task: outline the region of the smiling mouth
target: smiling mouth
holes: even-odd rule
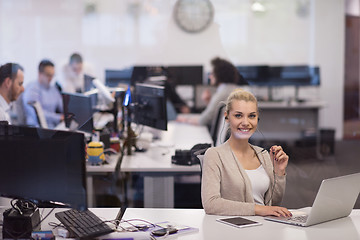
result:
[[[239,128],[238,130],[241,132],[246,133],[250,132],[250,129],[246,128],[248,129],[243,129]]]

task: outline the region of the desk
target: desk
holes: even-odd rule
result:
[[[203,209],[160,209],[128,208],[122,218],[126,220],[133,219],[140,219],[155,223],[166,221],[173,222],[177,224],[198,228],[198,232],[190,233],[176,236],[176,239],[181,240],[193,239],[200,240],[215,240],[224,239],[228,240],[235,239],[255,239],[278,240],[316,240],[320,239],[333,240],[340,240],[338,239],[351,240],[360,239],[360,209],[353,210],[349,217],[344,218],[308,227],[300,227],[279,223],[264,220],[261,216],[248,216],[247,218],[263,223],[263,225],[254,227],[242,228],[237,228],[215,221],[222,216],[210,215],[206,215]],[[90,210],[102,219],[107,220],[111,220],[115,218],[118,212],[119,208],[95,208]],[[49,221],[58,222],[54,215],[56,211],[62,211],[65,209],[56,209],[42,224],[42,230],[50,230]],[[45,209],[43,216],[50,210]],[[103,236],[105,239],[107,236]]]
[[[309,130],[314,130],[316,134],[319,129],[319,110],[326,105],[324,102],[309,102],[300,103],[296,102],[259,102],[260,117],[259,128],[264,135],[257,133],[252,136],[256,139],[268,139],[273,139],[291,141],[302,139],[302,132]]]
[[[276,141],[280,140],[293,143],[297,140],[304,139],[305,135],[308,134],[316,140],[316,152],[318,159],[322,158],[320,151],[319,114],[320,109],[327,105],[324,102],[310,101],[300,103],[298,102],[287,102],[259,102],[260,119],[257,132],[252,136],[252,140],[259,141],[275,140]]]
[[[93,177],[96,175],[102,175],[111,174],[115,173],[116,169],[117,162],[119,161],[120,155],[121,154],[114,154],[112,155],[106,155],[106,160],[109,164],[99,165],[92,165],[91,166],[89,162],[86,163],[86,171],[87,191],[87,195],[88,207],[93,207],[96,205],[95,202],[95,196],[93,182]]]
[[[144,174],[144,207],[161,207],[174,208],[174,176],[181,175],[200,173],[200,165],[187,166],[175,165],[171,163],[171,156],[175,154],[175,149],[189,149],[199,143],[213,143],[207,127],[203,126],[197,126],[175,122],[168,122],[168,131],[163,131],[161,134],[161,142],[154,142],[147,152],[143,153],[135,153],[130,156],[124,156],[122,162],[120,172],[136,172]]]
[[[170,221],[181,225],[185,225],[198,228],[200,232],[183,235],[179,235],[177,239],[217,240],[222,239],[255,239],[278,240],[299,239],[316,240],[321,239],[332,240],[347,239],[345,240],[356,239],[360,239],[360,210],[354,210],[349,217],[344,218],[308,227],[300,227],[268,221],[259,216],[253,216],[245,217],[263,223],[263,225],[254,227],[242,228],[237,228],[215,221],[221,216],[211,215],[206,215],[203,209],[142,209],[130,208],[126,210],[123,219],[129,219],[138,218],[153,222]]]

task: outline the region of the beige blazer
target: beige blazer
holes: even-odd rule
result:
[[[205,154],[202,167],[202,181],[201,192],[202,202],[204,209],[207,214],[224,215],[255,215],[255,206],[250,179],[242,166],[233,153],[228,142],[219,146],[208,149]],[[276,176],[274,180],[273,166],[268,151],[264,150],[263,148],[251,145],[255,151],[259,159],[270,179],[270,186],[268,190],[265,194],[265,204],[280,206],[284,192],[286,181],[286,176]]]

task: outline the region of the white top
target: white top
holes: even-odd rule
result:
[[[62,73],[63,75],[61,79],[61,85],[63,89],[61,89],[65,92],[74,93],[78,90],[84,91],[84,73],[82,72],[79,74],[74,73],[70,67],[69,65],[65,65],[62,70]]]
[[[262,205],[264,205],[264,198],[266,191],[268,191],[270,183],[270,179],[262,165],[260,165],[257,169],[253,170],[245,170],[250,180],[252,186],[254,199],[255,203]]]
[[[0,95],[0,121],[8,121],[10,125],[11,121],[10,114],[10,104],[7,103],[5,99],[4,99],[2,95]]]
[[[63,93],[64,92],[74,93],[78,90],[79,90],[84,93],[85,89],[85,83],[84,74],[87,74],[93,76],[94,71],[92,70],[92,66],[86,62],[83,62],[83,70],[80,74],[76,74],[71,68],[69,64],[65,64],[61,69],[59,81],[61,85]]]

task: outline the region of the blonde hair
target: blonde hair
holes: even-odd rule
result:
[[[233,90],[228,97],[226,103],[225,111],[226,111],[228,115],[230,111],[232,106],[231,106],[233,101],[236,100],[243,100],[247,102],[253,102],[256,104],[257,112],[259,112],[258,109],[258,103],[256,97],[251,93],[243,89],[239,88],[238,88],[234,90]]]

